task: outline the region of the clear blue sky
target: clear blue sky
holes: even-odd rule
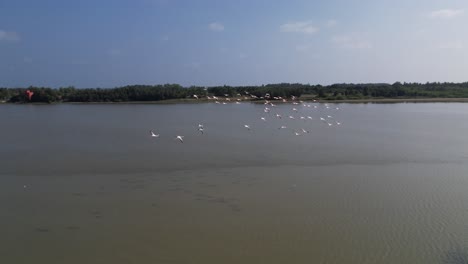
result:
[[[301,0],[294,1],[256,0],[225,1],[219,0],[107,0],[85,0],[75,1],[53,0],[1,0],[0,5],[0,87],[23,87],[31,85],[56,87],[72,85],[78,87],[111,87],[129,84],[147,84],[178,83],[184,85],[254,85],[283,82],[296,82],[313,84],[380,82],[468,81],[468,1],[464,0],[378,0],[337,0],[323,1]]]

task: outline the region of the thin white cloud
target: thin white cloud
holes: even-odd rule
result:
[[[245,59],[249,56],[248,55],[242,52],[240,53],[239,54],[239,58],[241,59]]]
[[[10,31],[0,30],[0,42],[15,42],[20,40],[18,33]]]
[[[164,41],[168,41],[169,40],[169,36],[165,35],[160,38]]]
[[[295,48],[296,51],[299,52],[307,52],[309,51],[311,47],[308,45],[297,45]]]
[[[463,43],[460,41],[453,41],[451,42],[445,42],[440,44],[439,47],[440,49],[444,49],[455,50],[463,49],[464,47]]]
[[[337,35],[332,37],[331,42],[338,47],[348,49],[369,49],[373,47],[372,43],[366,39],[358,35],[352,34],[350,35]]]
[[[331,19],[327,21],[326,26],[330,28],[331,27],[333,27],[337,25],[338,23],[338,21],[333,19]]]
[[[428,16],[431,18],[435,19],[439,18],[446,19],[454,18],[460,16],[464,14],[464,10],[462,9],[439,9],[441,10],[436,10],[429,13]]]
[[[283,32],[291,32],[309,34],[313,34],[319,31],[319,28],[313,25],[311,21],[303,21],[301,22],[297,22],[287,23],[280,26],[280,31]]]
[[[224,25],[218,22],[213,22],[208,25],[208,28],[213,31],[218,32],[224,31]]]

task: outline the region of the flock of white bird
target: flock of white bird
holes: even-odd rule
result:
[[[301,100],[297,100],[298,97],[292,96],[289,101],[287,99],[280,97],[271,97],[268,93],[264,96],[260,98],[245,91],[246,96],[243,97],[244,100],[261,99],[265,100],[264,103],[265,107],[263,112],[267,114],[271,114],[272,108],[277,107],[273,100],[283,103],[290,103],[293,105],[292,112],[297,113],[300,111],[297,108],[298,105],[302,105],[303,107],[308,108],[317,109],[319,105],[313,104],[308,104]],[[207,96],[206,98],[209,100],[214,100],[216,104],[226,104],[231,103],[235,100],[235,104],[241,104],[241,94],[237,94],[238,98],[230,98],[228,94],[225,94],[224,101],[215,96]],[[326,117],[320,117],[320,121],[329,126],[337,125],[337,126],[341,125],[341,122],[336,121],[332,115],[326,115]],[[309,133],[311,132],[303,128],[300,130],[293,129],[294,135],[298,136]],[[302,120],[305,121],[309,120],[313,120],[313,116],[299,116],[298,120]],[[332,108],[326,103],[322,105],[325,109],[334,110],[340,110],[339,106]],[[204,125],[199,123],[197,128],[200,133],[204,135]],[[180,143],[184,143],[184,136],[176,135],[174,139],[179,141]],[[161,134],[157,134],[152,130],[150,130],[150,136],[153,138],[159,138]],[[283,119],[283,116],[277,113],[272,117],[279,119]],[[251,130],[251,125],[247,124],[244,124],[244,129]],[[266,117],[263,116],[259,118],[264,122],[268,121]],[[288,118],[293,120],[297,118],[292,115],[288,115]],[[283,125],[277,129],[287,129],[287,126]],[[194,98],[199,99],[201,98],[197,95],[193,95]],[[318,101],[313,100],[314,103]]]

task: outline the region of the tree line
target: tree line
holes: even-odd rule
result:
[[[232,97],[239,96],[254,95],[258,100],[267,93],[272,97],[290,98],[291,96],[313,98],[324,100],[362,99],[383,98],[468,98],[468,82],[460,83],[435,82],[431,83],[403,83],[397,82],[392,84],[379,83],[369,84],[347,84],[317,85],[293,83],[284,83],[255,86],[218,86],[208,87],[194,86],[186,87],[176,84],[152,85],[131,85],[114,88],[84,88],[64,87],[56,89],[46,87],[10,88],[0,88],[0,100],[6,102],[20,103],[35,102],[51,103],[56,102],[119,102],[142,101],[156,101],[174,99],[194,98],[193,95],[203,98],[207,96],[227,96]],[[26,93],[27,89],[33,93],[30,99]]]

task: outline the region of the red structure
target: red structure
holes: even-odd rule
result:
[[[33,97],[34,92],[30,91],[31,90],[27,90],[26,92],[26,96],[27,95],[29,100],[31,101],[32,95]]]

